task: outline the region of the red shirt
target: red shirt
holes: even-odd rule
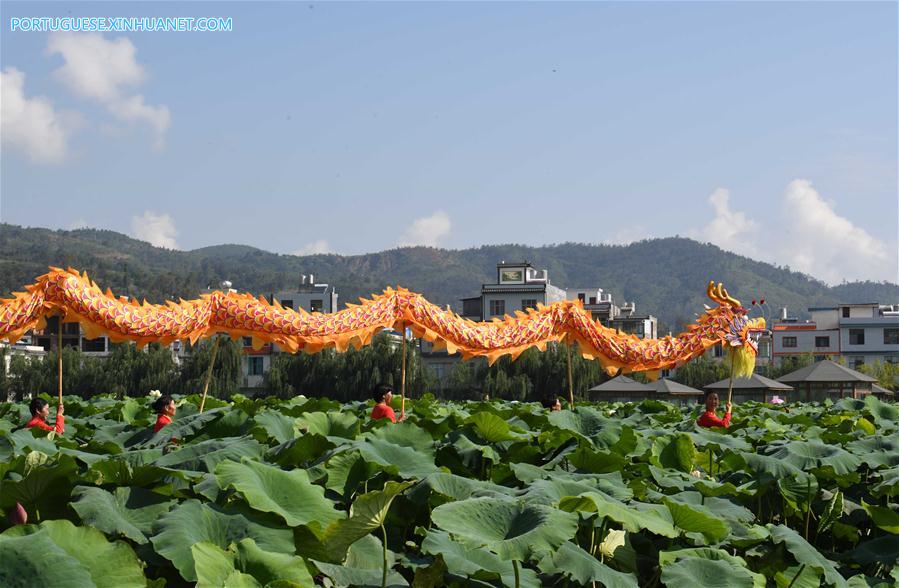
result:
[[[40,415],[34,415],[26,425],[27,428],[37,427],[49,431],[55,431],[59,434],[64,434],[64,415],[57,415],[55,424],[55,428],[50,426]]]
[[[166,425],[172,422],[172,418],[164,414],[159,414],[156,423],[154,427],[154,433],[158,432]]]
[[[397,422],[396,416],[394,410],[389,406],[382,403],[377,403],[372,411],[371,416],[372,420],[388,419],[395,423]]]
[[[729,426],[731,418],[731,413],[727,412],[723,420],[718,418],[714,411],[705,411],[697,420],[697,424],[704,427],[722,427],[726,428]]]

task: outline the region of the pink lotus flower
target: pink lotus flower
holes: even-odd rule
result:
[[[26,511],[21,504],[17,502],[15,507],[11,510],[9,514],[9,518],[10,522],[14,525],[23,525],[27,523],[28,516]]]
[[[784,404],[785,400],[776,395],[771,398],[770,403],[773,404],[777,405]]]

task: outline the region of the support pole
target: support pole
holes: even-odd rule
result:
[[[404,322],[402,325],[402,348],[401,371],[401,417],[405,416],[405,395],[406,373],[406,327]]]
[[[62,317],[60,315],[58,325],[58,401],[60,405],[63,403],[63,372],[62,349]]]
[[[732,396],[734,375],[735,365],[735,355],[733,351],[731,351],[731,359],[732,357],[731,366],[728,394],[728,403],[732,403]]]
[[[220,337],[216,336],[212,352],[209,366],[207,370],[199,412],[203,412],[209,386],[217,353]]]
[[[571,345],[569,335],[566,339],[567,361],[568,389],[569,387],[569,408],[574,411],[573,381],[572,372]]]

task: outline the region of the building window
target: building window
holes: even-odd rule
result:
[[[105,337],[99,337],[92,340],[86,339],[82,339],[82,351],[87,352],[106,352]]]
[[[850,308],[848,307],[842,307],[842,317],[845,318],[850,318]]]
[[[797,337],[793,336],[786,337],[785,335],[782,340],[782,346],[785,348],[797,348]]]
[[[853,361],[853,369],[859,370],[865,363],[863,358],[855,358]]]
[[[865,345],[865,329],[849,329],[849,345]]]
[[[815,336],[815,347],[819,348],[830,347],[830,336]]]
[[[596,297],[590,297],[589,300],[589,304],[593,305],[597,304]]]
[[[311,308],[312,312],[322,312],[323,308],[323,299],[313,299],[310,303]]]
[[[248,376],[259,376],[263,375],[264,362],[262,357],[248,357]]]
[[[586,299],[586,295],[583,293],[578,293],[577,296],[578,300],[582,303],[584,303]]]
[[[885,345],[890,345],[899,344],[899,328],[885,328],[883,332],[883,340]]]
[[[537,299],[523,299],[521,303],[521,310],[525,311],[530,308],[536,308],[537,304]]]
[[[242,339],[244,348],[245,347],[252,347],[252,337],[243,337]]]
[[[513,270],[500,270],[500,283],[520,283],[524,282],[524,271],[521,269],[517,269]]]
[[[287,299],[283,300],[281,300],[280,303],[283,307],[293,309],[293,300]]]
[[[500,316],[505,314],[505,300],[490,300],[490,312],[491,316]]]

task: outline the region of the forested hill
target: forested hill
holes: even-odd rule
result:
[[[238,290],[264,294],[297,286],[301,274],[314,274],[316,281],[336,285],[341,305],[380,290],[389,285],[401,285],[424,295],[432,302],[460,309],[460,298],[478,295],[481,283],[495,281],[497,262],[528,260],[539,269],[548,268],[551,282],[559,287],[601,287],[619,302],[635,300],[638,312],[655,314],[660,320],[660,331],[676,330],[703,310],[705,284],[711,279],[723,282],[731,294],[745,301],[765,297],[772,310],[786,306],[792,315],[806,316],[806,308],[848,302],[899,303],[899,286],[890,283],[858,282],[831,287],[802,274],[727,252],[715,246],[677,237],[642,241],[625,246],[568,244],[546,246],[494,245],[462,250],[448,250],[420,247],[398,249],[356,256],[316,255],[302,257],[272,253],[244,245],[222,245],[187,251],[161,249],[113,231],[89,229],[62,231],[0,224],[0,296],[6,297],[46,271],[48,266],[74,267],[86,271],[103,288],[156,302],[178,297],[193,298],[206,286],[218,287],[222,280],[230,280]]]

